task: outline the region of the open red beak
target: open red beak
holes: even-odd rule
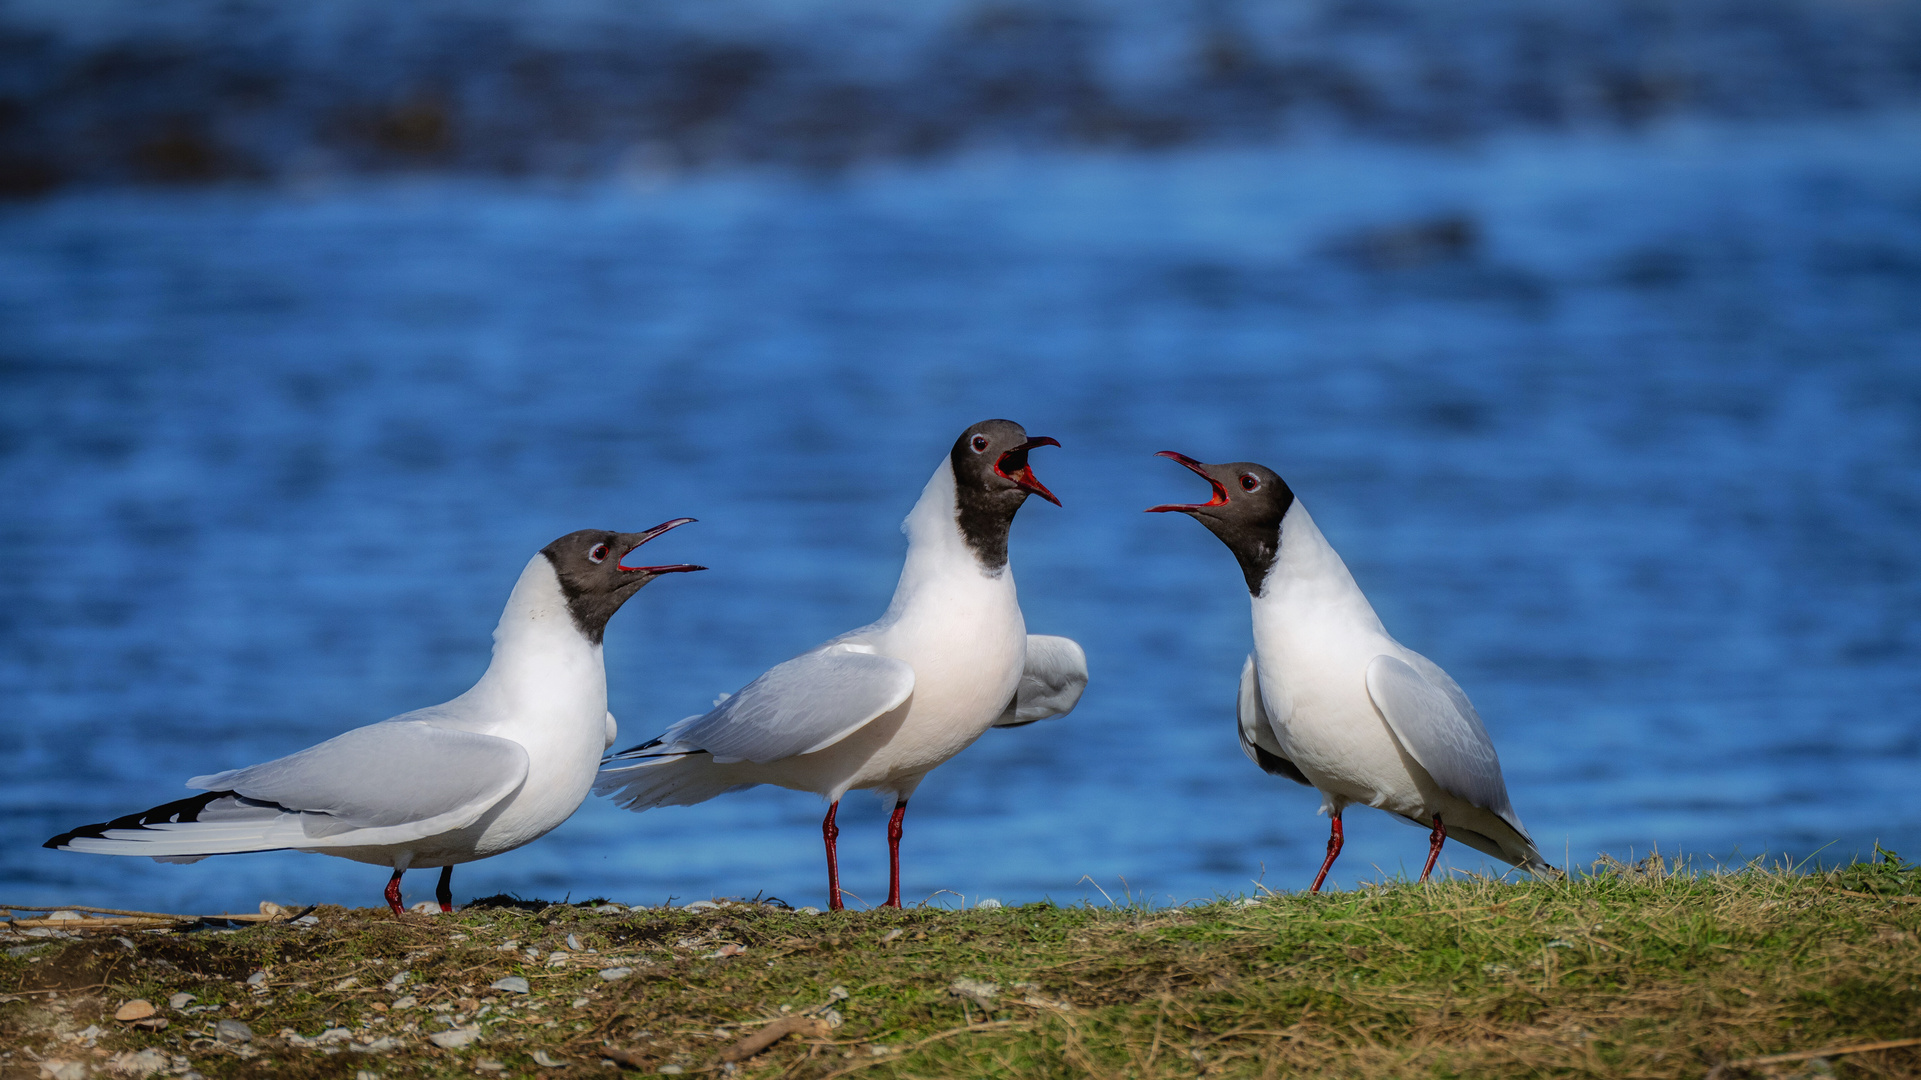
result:
[[[1165,504],[1148,508],[1145,512],[1190,512],[1207,507],[1225,505],[1228,501],[1228,496],[1225,486],[1208,474],[1203,463],[1174,451],[1162,451],[1156,455],[1174,460],[1201,476],[1209,482],[1213,490],[1213,497],[1209,502],[1193,504]]]
[[[622,553],[621,560],[646,543],[673,529],[698,520],[687,517],[683,517],[664,522],[636,536],[630,546]],[[621,572],[645,573],[655,575],[670,573],[700,571],[708,568],[691,564],[673,564],[656,566],[636,566],[616,565]]]
[[[1027,460],[1028,451],[1039,446],[1061,446],[1058,441],[1050,437],[1031,437],[1018,446],[1003,453],[995,463],[995,472],[1029,493],[1037,495],[1058,506],[1062,504],[1035,476]]]

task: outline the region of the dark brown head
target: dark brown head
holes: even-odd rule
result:
[[[1209,481],[1214,497],[1207,503],[1158,505],[1146,512],[1180,512],[1189,514],[1212,531],[1230,549],[1240,563],[1250,593],[1257,596],[1279,552],[1281,523],[1294,502],[1294,495],[1286,483],[1272,470],[1252,462],[1206,464],[1173,451],[1162,451],[1158,456],[1171,458]]]
[[[603,530],[580,530],[555,540],[540,551],[553,566],[576,628],[592,643],[601,644],[607,622],[623,603],[657,576],[669,573],[700,571],[707,568],[689,564],[629,567],[621,564],[626,556],[647,542],[668,531],[696,519],[679,517],[640,533],[621,533]]]
[[[961,434],[949,455],[956,486],[958,527],[986,570],[996,573],[1007,563],[1007,537],[1014,516],[1029,494],[1035,494],[1058,506],[1060,502],[1035,476],[1028,462],[1028,451],[1039,446],[1060,446],[1053,437],[1028,437],[1021,425],[1000,418],[976,423]]]

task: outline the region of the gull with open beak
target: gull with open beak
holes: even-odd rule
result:
[[[194,777],[186,785],[206,792],[103,823],[83,826],[47,841],[45,847],[92,853],[152,856],[164,862],[192,862],[217,854],[289,849],[322,853],[393,868],[384,897],[396,915],[402,912],[400,882],[407,868],[442,868],[436,895],[442,911],[452,911],[451,867],[518,848],[552,830],[571,815],[590,791],[600,757],[616,740],[615,718],[608,712],[602,646],[606,623],[625,602],[659,575],[703,570],[694,565],[625,566],[624,557],[655,537],[695,519],[680,517],[638,534],[585,529],[559,538],[536,554],[521,573],[494,633],[492,662],[475,686],[453,700],[359,728],[289,756],[249,767]]]
[[[1084,653],[1071,639],[1027,634],[1008,560],[1008,533],[1016,513],[1030,493],[1060,505],[1028,465],[1032,448],[1059,445],[1053,438],[1031,437],[1011,420],[987,420],[964,430],[933,475],[902,527],[908,538],[906,559],[893,600],[882,618],[774,667],[705,714],[685,718],[654,740],[614,755],[605,763],[595,790],[636,811],[664,805],[691,805],[740,788],[766,784],[819,793],[829,801],[822,827],[827,859],[829,907],[841,909],[835,818],[839,801],[851,789],[875,790],[889,805],[890,886],[885,906],[900,907],[899,849],[906,803],[927,773],[965,749],[991,727],[1019,726],[1072,710],[1087,681]]]
[[[1429,852],[1420,880],[1428,880],[1447,837],[1533,873],[1558,873],[1542,858],[1512,807],[1492,741],[1466,694],[1438,665],[1391,638],[1345,566],[1286,483],[1273,471],[1255,463],[1206,464],[1168,450],[1162,453],[1208,480],[1213,496],[1207,503],[1154,506],[1147,511],[1187,513],[1213,532],[1235,554],[1251,596],[1255,648],[1242,669],[1238,713],[1241,748],[1261,769],[1319,789],[1332,824],[1326,857],[1309,891],[1319,891],[1343,843],[1341,811],[1352,802],[1377,807],[1431,831]]]

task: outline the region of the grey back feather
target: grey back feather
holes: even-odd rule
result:
[[[529,767],[525,749],[510,740],[413,721],[393,721],[358,728],[287,757],[236,770],[191,778],[187,786],[207,790],[231,790],[246,798],[296,811],[326,814],[340,826],[308,834],[323,835],[353,828],[380,828],[425,822],[451,815],[466,819],[456,824],[436,821],[438,831],[465,826],[522,784]]]
[[[1511,805],[1495,748],[1474,708],[1454,681],[1428,660],[1423,664],[1432,670],[1427,676],[1402,660],[1385,654],[1376,656],[1367,667],[1365,679],[1370,698],[1403,747],[1442,789],[1468,802],[1493,812],[1526,836]]]
[[[825,749],[906,701],[914,689],[914,671],[908,662],[874,653],[857,644],[836,641],[777,665],[705,714],[676,723],[660,739],[659,753],[706,751],[718,763],[747,761],[765,763]]]
[[[994,722],[993,727],[1016,727],[1067,714],[1076,706],[1088,682],[1085,653],[1077,643],[1064,637],[1045,635],[1028,635],[1022,676],[1005,712]]]

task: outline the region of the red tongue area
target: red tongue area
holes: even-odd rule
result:
[[[1187,512],[1206,507],[1224,505],[1228,503],[1228,496],[1225,487],[1206,472],[1204,464],[1196,460],[1174,451],[1161,451],[1157,455],[1175,460],[1208,481],[1213,490],[1213,497],[1209,502],[1192,504],[1164,504],[1148,508],[1145,512]]]
[[[1033,437],[1016,447],[1003,453],[995,463],[995,472],[1024,490],[1037,495],[1058,506],[1060,502],[1035,476],[1027,460],[1028,451],[1037,446],[1060,446],[1057,440],[1050,437]],[[1014,472],[1006,471],[1009,464],[1014,466]]]
[[[634,537],[633,543],[621,556],[622,560],[646,543],[675,528],[696,521],[692,518],[677,518],[660,524]],[[646,573],[652,575],[706,570],[706,567],[690,564],[676,564],[653,566],[626,566],[617,563],[617,569],[626,573]]]

